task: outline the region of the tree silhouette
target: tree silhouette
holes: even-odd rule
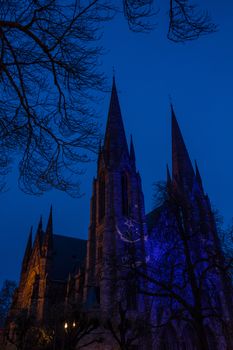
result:
[[[0,87],[1,91],[0,106],[0,166],[1,190],[11,162],[15,158],[19,160],[19,187],[27,193],[40,194],[49,189],[55,188],[75,196],[81,195],[77,175],[82,173],[82,164],[90,160],[91,152],[95,152],[99,138],[99,128],[95,113],[91,107],[96,91],[106,89],[104,76],[99,69],[99,58],[103,52],[97,42],[101,35],[102,24],[112,19],[116,13],[123,12],[130,29],[134,31],[150,31],[154,26],[154,19],[158,13],[154,9],[154,0],[120,0],[116,1],[106,0],[67,0],[65,4],[59,0],[23,0],[19,2],[12,0],[2,0],[0,4]],[[202,35],[214,32],[216,28],[206,13],[198,12],[198,8],[190,4],[190,0],[167,0],[169,12],[168,39],[179,42],[195,39]]]
[[[154,210],[150,219],[154,220],[154,229],[148,234],[148,249],[150,253],[150,258],[146,263],[138,265],[134,263],[135,258],[132,256],[130,263],[133,273],[138,281],[137,292],[150,297],[154,306],[154,314],[152,308],[153,328],[166,330],[174,322],[182,322],[192,328],[196,334],[198,350],[216,349],[211,346],[210,330],[206,325],[213,324],[216,330],[216,338],[224,338],[229,350],[232,346],[232,326],[233,322],[232,305],[232,282],[231,278],[233,263],[233,256],[223,254],[220,241],[215,228],[215,219],[211,212],[206,216],[201,217],[197,220],[197,211],[184,194],[175,191],[166,185],[162,188],[160,183],[160,190],[159,199],[164,198],[161,206]],[[163,343],[169,340],[162,335]]]
[[[0,327],[3,327],[9,311],[11,305],[14,292],[16,287],[16,283],[13,281],[9,280],[5,280],[2,287],[0,291]]]
[[[120,350],[129,350],[139,348],[139,342],[148,334],[149,330],[149,325],[148,321],[145,317],[145,315],[137,315],[135,318],[135,315],[132,315],[132,311],[126,301],[122,301],[117,302],[117,310],[113,318],[107,319],[105,323],[105,327],[110,333],[118,345]]]

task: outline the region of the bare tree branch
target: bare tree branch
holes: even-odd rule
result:
[[[106,91],[105,77],[100,68],[100,59],[103,51],[98,41],[101,37],[103,23],[113,19],[116,13],[123,13],[131,30],[137,32],[147,32],[153,29],[158,12],[154,8],[154,0],[120,0],[116,1],[106,0],[67,0],[65,6],[61,0],[22,0],[18,2],[11,0],[2,0],[0,4],[0,164],[1,191],[4,186],[5,177],[10,169],[8,164],[15,159],[19,159],[19,187],[27,193],[40,194],[52,188],[62,190],[74,196],[80,196],[79,175],[83,173],[83,165],[92,158],[92,153],[96,152],[99,139],[99,125],[93,103],[96,99],[98,91]],[[207,14],[199,13],[196,6],[190,4],[190,0],[167,0],[170,18],[168,38],[176,42],[192,40],[216,30]]]
[[[213,33],[217,30],[217,26],[212,22],[210,17],[207,11],[203,11],[199,10],[198,5],[192,4],[190,0],[170,0],[169,21],[169,28],[167,36],[169,40],[176,42],[183,42],[197,39],[201,36]]]

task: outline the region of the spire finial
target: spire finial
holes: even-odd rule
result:
[[[176,119],[174,108],[173,105],[172,101],[170,101],[170,105],[172,117],[174,117]],[[177,121],[178,120],[176,120],[176,121]],[[177,122],[177,124],[178,124],[178,123]]]

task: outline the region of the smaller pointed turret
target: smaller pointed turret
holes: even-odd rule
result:
[[[135,153],[133,141],[132,135],[131,134],[130,143],[130,159],[131,163],[135,166],[135,160],[136,162]]]
[[[27,243],[25,251],[23,260],[22,265],[22,271],[25,271],[27,269],[28,263],[29,262],[32,250],[32,228],[31,226],[30,230]]]
[[[43,244],[43,246],[47,251],[52,248],[53,238],[53,219],[52,210],[52,206],[51,204],[50,211],[50,212],[47,225],[44,239]]]
[[[196,161],[195,159],[195,164],[196,176],[196,180],[199,186],[202,193],[204,193],[204,191],[201,177],[198,166]]]
[[[186,191],[187,189],[191,190],[193,183],[194,176],[195,176],[192,164],[186,147],[184,142],[183,137],[178,124],[173,107],[171,104],[172,124],[172,173],[173,179],[177,185],[181,186],[181,189]]]
[[[42,239],[43,232],[42,227],[42,216],[40,216],[40,220],[38,226],[36,235],[34,243],[34,249],[37,245],[39,247],[39,251],[41,249]]]
[[[52,215],[53,211],[52,206],[51,204],[50,211],[48,221],[46,230],[46,234],[50,236],[53,234],[53,213]]]

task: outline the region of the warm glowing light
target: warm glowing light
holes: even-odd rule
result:
[[[72,328],[76,327],[76,325],[75,320],[72,325],[74,327]]]
[[[68,324],[69,323],[65,322],[64,327],[66,330],[68,328]]]

